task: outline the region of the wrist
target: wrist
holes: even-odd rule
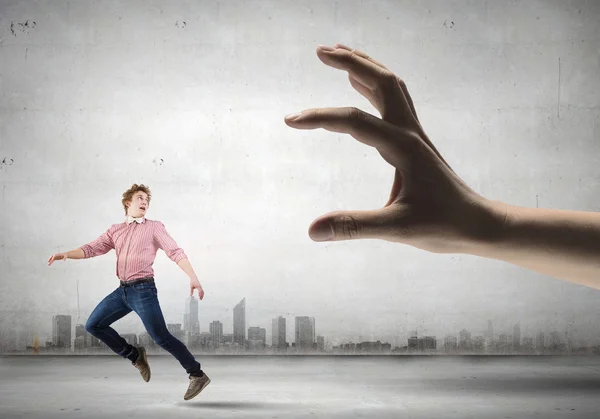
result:
[[[476,229],[477,233],[472,235],[468,238],[464,247],[462,253],[478,256],[489,257],[493,257],[494,253],[504,242],[506,238],[510,219],[516,207],[497,200],[490,200],[483,198],[481,202],[481,206],[483,214]]]

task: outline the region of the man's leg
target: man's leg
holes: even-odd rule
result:
[[[151,338],[161,347],[173,355],[179,362],[189,375],[196,376],[201,376],[205,374],[201,371],[201,366],[184,344],[172,335],[168,330],[158,300],[156,286],[152,283],[142,283],[125,288],[127,301],[130,307],[138,314]]]
[[[88,332],[106,344],[109,348],[122,357],[135,361],[137,354],[136,349],[125,341],[110,325],[119,319],[131,312],[132,310],[124,300],[123,297],[122,289],[119,287],[100,302],[91,314],[86,323],[85,327]]]

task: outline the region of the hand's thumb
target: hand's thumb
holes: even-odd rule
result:
[[[382,238],[389,232],[392,218],[391,207],[374,210],[337,211],[324,215],[314,221],[309,228],[309,235],[312,240],[317,241],[332,241],[371,238]]]

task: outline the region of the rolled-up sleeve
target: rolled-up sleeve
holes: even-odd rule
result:
[[[99,256],[105,254],[114,248],[114,244],[111,233],[110,229],[109,229],[95,240],[81,247],[84,253],[84,258],[89,258]]]
[[[180,248],[172,237],[168,233],[163,223],[161,222],[157,222],[157,226],[155,230],[155,240],[159,248],[163,250],[167,256],[174,262],[177,263],[183,259],[187,259],[187,256],[182,248]]]

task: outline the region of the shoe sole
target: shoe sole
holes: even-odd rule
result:
[[[204,384],[197,392],[186,398],[184,396],[184,400],[189,400],[195,397],[202,392],[204,388],[206,388],[211,381],[209,377],[206,382]]]
[[[142,376],[145,382],[149,382],[149,381],[151,377],[151,372],[147,359],[145,348],[141,347],[138,347],[138,350],[141,357],[142,355],[142,359],[144,363],[148,366],[148,378],[146,379]]]

